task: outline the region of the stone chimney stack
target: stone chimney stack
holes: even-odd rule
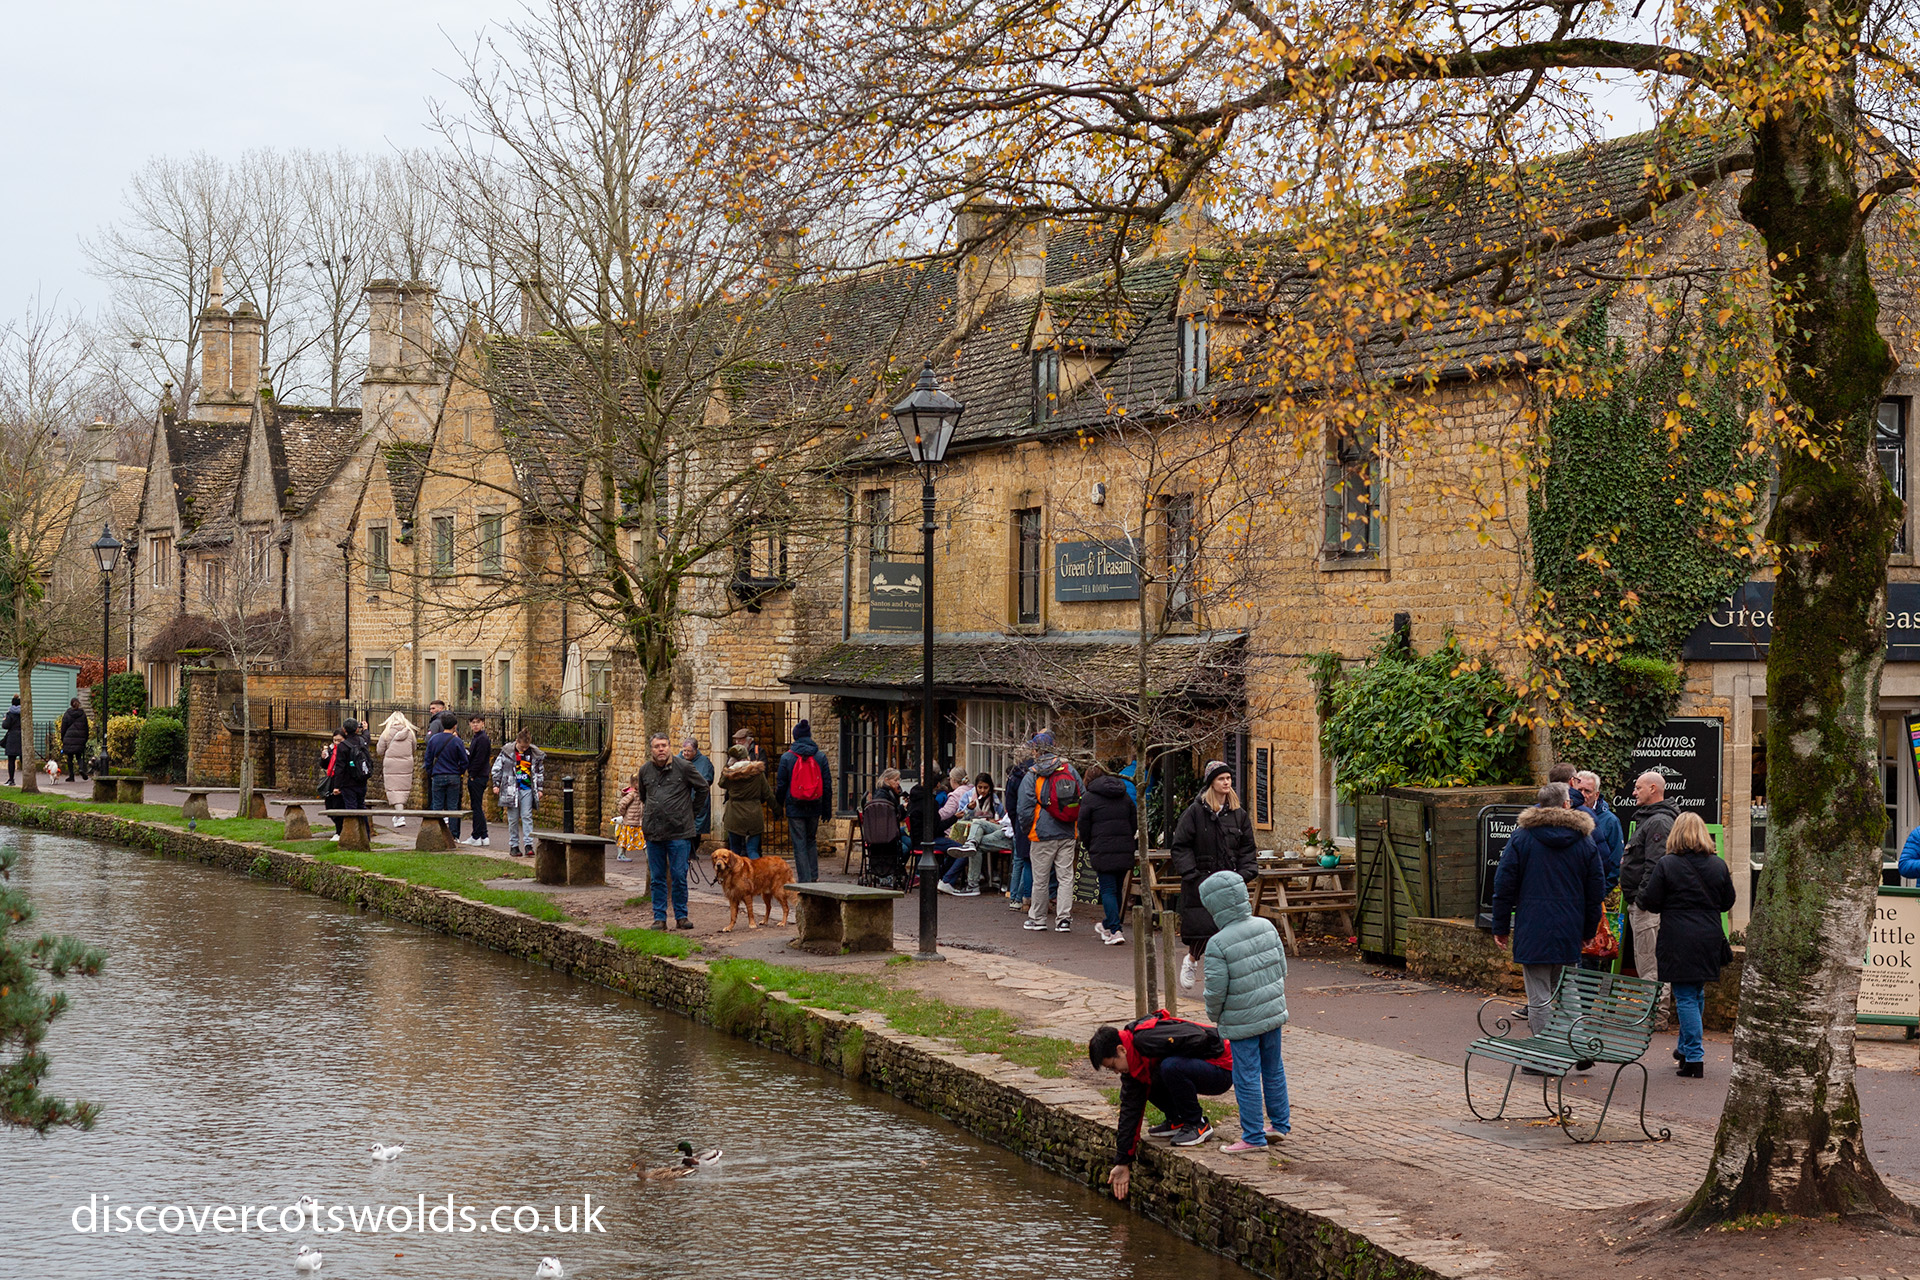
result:
[[[399,286],[400,309],[399,326],[399,367],[411,381],[430,380],[433,374],[434,343],[433,314],[436,290],[430,282],[412,281]]]
[[[249,301],[241,300],[232,311],[231,322],[232,343],[231,352],[231,396],[236,403],[250,403],[261,387],[264,338],[264,321]]]
[[[543,298],[543,282],[536,277],[518,282],[520,309],[519,333],[521,337],[530,337],[548,328],[545,304]]]
[[[87,474],[90,480],[106,484],[112,484],[117,477],[117,453],[113,436],[113,426],[97,414],[93,422],[86,428]]]
[[[434,287],[426,282],[383,278],[370,281],[365,290],[368,299],[369,357],[361,398],[362,420],[370,431],[390,432],[402,440],[426,440],[437,417],[445,393],[434,365],[433,309]]]
[[[367,377],[369,381],[390,381],[400,378],[402,369],[401,334],[401,285],[389,277],[370,280],[365,290],[369,307],[369,357]]]
[[[228,405],[231,395],[232,327],[230,313],[224,308],[223,267],[216,265],[210,271],[208,304],[199,317],[202,357],[197,400],[202,405]]]

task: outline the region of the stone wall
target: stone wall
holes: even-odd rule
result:
[[[262,784],[311,794],[317,785],[318,751],[330,741],[330,732],[268,733],[270,706],[276,701],[314,704],[339,697],[342,679],[337,672],[270,671],[252,673],[247,683],[252,712],[255,776]],[[237,709],[241,696],[241,677],[239,671],[201,668],[181,673],[188,688],[188,781],[219,786],[238,785],[238,767],[245,750],[245,737]]]

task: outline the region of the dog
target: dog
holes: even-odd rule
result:
[[[756,928],[753,900],[757,897],[765,901],[765,923],[770,925],[772,904],[777,899],[783,910],[783,928],[789,924],[791,912],[791,896],[785,887],[792,877],[790,865],[779,856],[765,855],[753,860],[724,848],[712,854],[715,876],[725,893],[731,908],[729,922],[722,932],[733,932],[741,904],[746,904],[749,930]]]

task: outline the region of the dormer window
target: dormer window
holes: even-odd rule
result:
[[[1198,395],[1208,382],[1208,323],[1203,315],[1181,316],[1178,323],[1179,367],[1178,399],[1191,399]]]
[[[1033,352],[1033,418],[1036,423],[1044,423],[1054,416],[1059,404],[1060,392],[1060,357],[1057,349],[1049,348]]]

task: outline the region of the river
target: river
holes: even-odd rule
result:
[[[108,947],[104,975],[68,983],[74,1006],[49,1037],[53,1092],[104,1104],[93,1133],[0,1134],[0,1278],[291,1277],[300,1246],[322,1253],[321,1277],[530,1278],[543,1254],[559,1258],[568,1277],[971,1278],[1227,1280],[1249,1274],[1111,1203],[878,1093],[545,968],[285,888],[78,839],[0,828],[24,853],[15,877],[39,909],[38,926]],[[630,1166],[671,1164],[678,1140],[725,1150],[720,1163],[679,1181],[640,1182]],[[324,1234],[280,1210],[313,1196]],[[374,1141],[406,1146],[391,1163],[368,1158]],[[584,1208],[601,1231],[557,1232]],[[407,1223],[425,1205],[435,1228]],[[376,1211],[384,1229],[352,1229]]]

